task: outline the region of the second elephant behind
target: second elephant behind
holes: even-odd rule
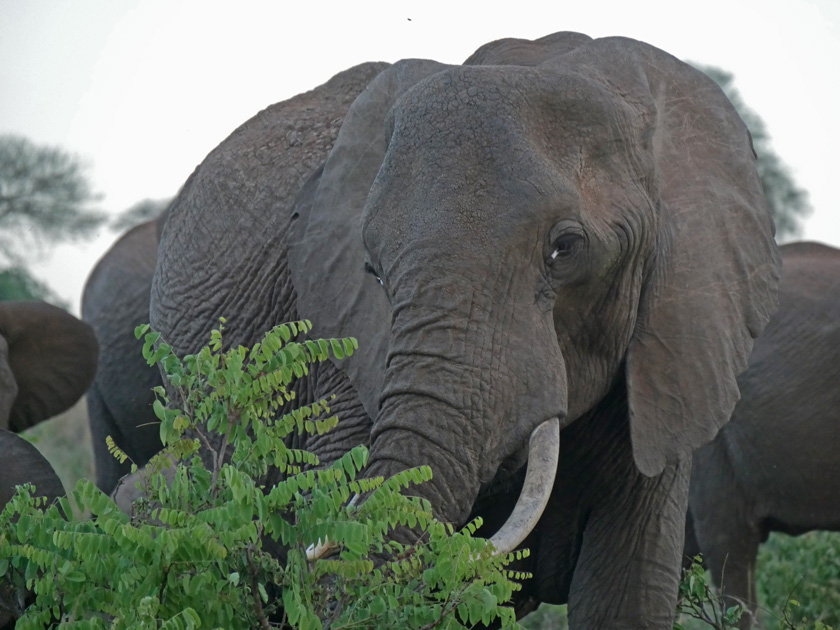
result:
[[[108,450],[105,438],[110,435],[116,444],[140,467],[161,449],[158,421],[152,409],[155,398],[151,388],[163,384],[158,368],[148,366],[141,353],[142,345],[134,336],[134,328],[149,321],[150,289],[156,263],[159,236],[166,219],[164,212],[158,219],[135,226],[120,237],[97,263],[86,281],[82,301],[82,317],[92,328],[101,346],[95,378],[87,394],[88,413],[96,468],[96,484],[102,491],[109,493],[115,488],[120,477],[130,472],[130,462],[120,464]]]
[[[840,530],[840,332],[840,250],[815,243],[804,242],[782,245],[783,273],[779,291],[780,305],[761,338],[757,341],[747,371],[738,380],[742,396],[731,419],[712,443],[698,450],[693,459],[686,540],[686,556],[702,553],[717,586],[723,584],[725,596],[747,603],[753,614],[757,603],[756,578],[756,558],[759,544],[773,531],[796,535],[813,530]],[[750,625],[746,616],[743,627]]]

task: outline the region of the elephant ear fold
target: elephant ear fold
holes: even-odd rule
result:
[[[311,320],[319,336],[328,337],[355,336],[360,346],[352,356],[336,363],[337,368],[346,374],[370,417],[376,417],[384,374],[391,310],[384,292],[371,274],[365,272],[365,252],[361,235],[361,218],[370,188],[380,168],[385,154],[388,113],[396,100],[418,82],[448,66],[429,60],[412,59],[397,62],[381,72],[356,99],[345,116],[336,141],[321,171],[316,171],[305,185],[295,205],[289,241],[289,257],[291,273],[297,296],[298,311]]]
[[[45,496],[50,502],[65,494],[63,486],[58,476],[48,461],[31,443],[9,431],[0,429],[0,484],[0,511],[15,494],[15,486],[30,483],[34,484],[36,488],[35,496]]]
[[[711,440],[728,420],[740,395],[736,378],[746,367],[754,339],[760,335],[776,307],[781,260],[774,238],[774,225],[762,191],[749,132],[719,87],[702,73],[654,47],[624,38],[610,38],[600,41],[607,74],[618,86],[628,76],[637,87],[623,93],[625,98],[652,103],[649,133],[655,172],[652,195],[658,208],[655,256],[647,264],[635,327],[626,358],[626,375],[633,453],[639,471],[650,476],[660,473],[665,466],[691,455],[692,451]]]
[[[0,305],[0,331],[8,344],[8,364],[14,377],[18,391],[9,413],[7,428],[14,432],[20,432],[62,412],[77,402],[89,387],[95,375],[98,357],[98,343],[90,326],[60,308],[41,302],[9,302]]]

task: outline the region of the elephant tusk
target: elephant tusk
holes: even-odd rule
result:
[[[306,557],[308,561],[312,561],[323,558],[329,551],[336,546],[327,538],[323,541],[320,539],[315,543],[308,546],[306,552]]]
[[[306,557],[308,561],[312,561],[323,558],[330,551],[337,546],[326,537],[323,541],[320,539],[315,543],[308,546],[306,550]],[[348,503],[348,507],[354,506],[359,498],[359,494],[355,494]]]
[[[559,418],[555,417],[542,423],[532,432],[529,443],[529,453],[526,476],[522,490],[512,513],[503,526],[490,540],[495,548],[494,555],[504,555],[511,552],[527,537],[539,520],[548,502],[556,475],[559,456],[560,435]]]

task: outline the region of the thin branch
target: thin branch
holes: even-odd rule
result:
[[[263,610],[257,579],[257,571],[252,559],[252,548],[249,544],[246,548],[246,558],[248,563],[251,580],[251,591],[254,602],[256,616],[262,630],[270,630],[270,626]]]

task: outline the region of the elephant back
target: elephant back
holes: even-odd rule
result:
[[[384,63],[363,63],[339,74],[317,88],[266,108],[241,126],[209,154],[189,178],[171,205],[160,239],[158,261],[151,291],[150,320],[180,355],[196,351],[208,342],[210,329],[218,325],[218,317],[227,318],[225,345],[253,344],[261,334],[279,322],[298,316],[287,267],[286,236],[293,203],[307,179],[323,163],[337,136],[344,116],[353,100],[375,76],[388,66]]]

